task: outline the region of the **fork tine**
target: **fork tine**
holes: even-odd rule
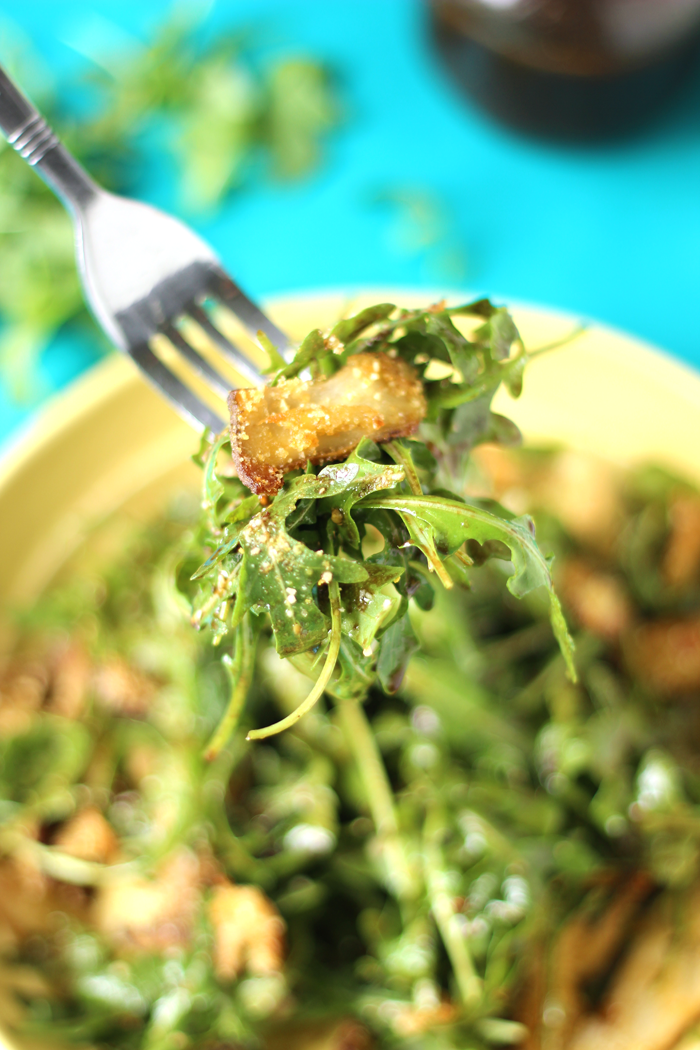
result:
[[[259,330],[263,331],[285,359],[289,359],[293,350],[292,342],[288,336],[272,322],[270,318],[239,288],[222,269],[211,267],[207,284],[208,290],[234,313],[254,337]]]
[[[204,358],[199,354],[176,327],[167,323],[160,326],[160,331],[173,345],[188,362],[192,367],[221,397],[226,398],[232,387],[231,381],[227,380]]]
[[[259,386],[261,382],[261,376],[259,371],[253,363],[242,351],[217,329],[203,308],[192,302],[187,309],[187,313],[204,331],[220,350],[231,362],[239,373],[255,386]]]
[[[160,361],[147,344],[141,343],[128,349],[129,354],[140,368],[145,376],[171,403],[185,420],[197,430],[204,428],[212,434],[217,435],[223,430],[225,423],[211,408],[202,401]]]

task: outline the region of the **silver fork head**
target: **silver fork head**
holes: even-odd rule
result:
[[[158,357],[153,348],[153,336],[162,335],[218,396],[224,395],[232,385],[185,337],[176,324],[185,316],[195,321],[226,361],[251,385],[259,385],[264,379],[249,357],[218,328],[203,305],[209,300],[227,306],[252,336],[262,329],[283,354],[289,350],[289,340],[226,274],[211,248],[186,225],[148,205],[99,191],[78,213],[78,253],[87,297],[92,309],[110,338],[133,358],[149,378],[192,424],[218,433],[224,421]]]
[[[112,342],[131,355],[147,377],[193,425],[219,433],[224,421],[153,350],[161,336],[218,396],[231,385],[177,327],[182,318],[190,317],[204,336],[249,383],[258,385],[263,377],[247,355],[222,333],[204,307],[208,299],[225,304],[253,337],[261,329],[285,357],[291,351],[288,339],[225,273],[211,248],[184,224],[150,206],[107,193],[96,184],[59,141],[39,113],[0,66],[0,128],[16,151],[41,175],[70,211],[75,222],[78,259],[88,302]]]

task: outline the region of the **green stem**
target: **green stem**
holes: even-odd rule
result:
[[[383,446],[395,462],[403,468],[406,481],[411,491],[415,495],[422,496],[423,492],[422,487],[410,455],[402,445],[394,441],[388,441]]]
[[[580,336],[588,331],[589,326],[580,322],[568,334],[552,342],[527,351],[527,356],[531,359],[554,350],[562,348]]]
[[[483,982],[476,972],[463,931],[456,921],[456,912],[439,843],[443,825],[434,813],[426,821],[424,832],[424,843],[423,856],[426,884],[432,913],[451,963],[462,1003],[467,1008],[475,1006],[481,998]]]
[[[254,729],[249,732],[246,739],[251,740],[263,739],[281,732],[291,727],[315,705],[323,693],[331,678],[338,658],[341,640],[341,622],[340,597],[338,583],[333,579],[329,584],[329,594],[331,610],[331,619],[330,642],[324,665],[320,675],[311,691],[306,698],[290,715],[279,721],[261,729]]]
[[[204,751],[204,757],[207,762],[215,759],[234,733],[239,721],[251,681],[254,667],[255,649],[250,617],[246,615],[236,630],[236,640],[234,656],[230,666],[233,683],[230,700],[225,713]]]
[[[202,506],[215,530],[218,529],[218,523],[215,518],[215,508],[218,497],[223,491],[223,487],[216,477],[216,472],[218,455],[223,445],[230,438],[226,427],[215,439],[212,444],[205,465],[203,484],[203,493]],[[214,489],[214,499],[211,498],[211,489]]]
[[[438,556],[434,555],[431,556],[426,553],[429,565],[439,578],[444,587],[448,590],[454,588],[454,581]]]
[[[239,735],[232,747],[226,752],[219,756],[219,760],[207,767],[200,791],[200,806],[203,817],[211,823],[214,834],[214,842],[217,855],[223,862],[226,869],[237,880],[256,883],[264,888],[269,887],[272,875],[265,860],[260,860],[252,855],[232,829],[223,802],[232,772],[242,757],[246,746]]]
[[[29,838],[20,838],[15,844],[13,854],[17,859],[27,858],[45,874],[66,883],[82,886],[102,886],[121,879],[140,875],[143,871],[143,863],[139,860],[135,860],[112,864],[84,860],[70,855],[55,847],[46,845]]]
[[[407,901],[416,896],[416,878],[408,860],[399,828],[392,790],[376,740],[361,703],[353,700],[338,700],[336,703],[343,732],[360,774],[378,840],[383,846],[387,882],[398,900]]]

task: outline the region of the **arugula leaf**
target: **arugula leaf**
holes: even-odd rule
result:
[[[352,473],[353,481],[351,487],[336,495],[323,498],[319,503],[318,509],[319,513],[329,513],[336,526],[341,542],[355,548],[360,546],[360,535],[351,513],[353,508],[358,501],[378,490],[392,488],[403,480],[405,471],[399,466],[378,464],[367,457],[378,447],[364,438],[344,463],[344,467]]]
[[[317,500],[332,504],[337,500],[347,509],[347,534],[358,533],[348,511],[353,503],[378,489],[392,487],[404,476],[400,468],[376,464],[357,455],[354,460],[324,468],[318,475],[308,474],[295,478],[288,487],[280,492],[270,506],[247,518],[246,514],[260,502],[252,496],[234,511],[228,524],[226,542],[214,552],[193,576],[198,579],[213,573],[230,572],[230,580],[220,596],[220,602],[234,601],[230,630],[235,629],[249,610],[269,613],[278,651],[282,655],[300,653],[321,643],[328,632],[328,619],[317,603],[319,586],[326,586],[333,579],[340,584],[358,584],[368,579],[369,570],[359,562],[311,548],[288,531],[286,521],[301,500]],[[382,586],[390,579],[397,579],[400,573],[385,571],[378,585]],[[213,447],[210,463],[215,459],[220,442]],[[372,631],[363,632],[371,642]],[[207,622],[201,614],[198,623]]]
[[[312,550],[303,543],[291,537],[270,508],[252,518],[240,535],[239,542],[243,552],[231,627],[236,628],[248,610],[269,613],[278,653],[284,656],[304,651],[321,643],[328,633],[328,624],[316,601],[318,587],[329,584],[332,578],[339,583],[360,583],[368,578],[366,570],[356,562]]]
[[[406,525],[413,542],[426,555],[430,564],[457,551],[467,540],[474,539],[481,544],[496,540],[504,544],[509,549],[514,568],[513,574],[508,578],[507,587],[517,598],[540,586],[545,586],[549,593],[551,622],[571,676],[574,681],[576,674],[573,658],[573,642],[567,630],[559,601],[553,589],[549,562],[542,554],[535,541],[534,522],[526,516],[509,520],[473,503],[466,503],[435,496],[411,496],[384,495],[367,497],[364,505],[397,512]]]
[[[423,573],[423,566],[416,565],[414,559],[419,557],[419,551],[411,545],[408,531],[398,516],[381,510],[374,509],[368,510],[362,507],[362,515],[368,524],[375,528],[384,540],[384,546],[382,550],[370,556],[365,564],[383,565],[400,568],[402,574],[396,582],[396,589],[406,598],[414,598],[419,607],[427,609],[431,607],[433,602],[433,590],[431,582]]]
[[[208,515],[212,524],[216,527],[216,506],[225,489],[217,471],[217,464],[218,454],[229,439],[228,435],[225,430],[213,444],[205,465],[202,489],[202,507]]]
[[[401,569],[375,565],[366,564],[367,577],[362,583],[341,587],[341,616],[342,632],[358,644],[366,656],[371,655],[371,645],[378,633],[395,619],[402,606],[402,598],[390,585],[396,582],[401,574]]]
[[[299,347],[292,362],[281,369],[271,380],[271,385],[275,385],[281,380],[295,377],[313,363],[318,365],[328,353],[323,334],[320,330],[315,329],[308,334]]]
[[[316,166],[320,158],[320,141],[322,134],[337,123],[339,108],[331,91],[327,71],[311,60],[298,58],[281,62],[273,67],[264,97],[264,112],[262,117],[263,139],[271,153],[276,173],[284,178],[298,178]]]
[[[499,308],[494,312],[486,325],[476,333],[477,337],[483,333],[483,337],[488,344],[492,358],[497,361],[503,360],[509,356],[513,343],[520,342],[520,335],[508,311],[503,308]]]
[[[228,523],[224,529],[224,543],[217,547],[202,565],[191,576],[191,580],[197,580],[207,575],[221,563],[228,555],[232,553],[240,542],[240,534],[254,515],[258,512],[260,505],[258,497],[251,495],[241,503],[229,517]]]
[[[269,365],[265,368],[261,370],[263,374],[277,373],[286,366],[286,362],[279,353],[276,346],[272,342],[264,331],[258,330],[256,337],[258,342],[269,358]]]
[[[345,345],[355,339],[368,328],[377,322],[387,319],[396,309],[395,305],[390,303],[384,303],[366,308],[349,318],[339,321],[331,330],[330,335]]]
[[[393,694],[399,690],[412,655],[417,651],[419,645],[408,616],[404,615],[397,618],[382,635],[377,663],[377,675],[380,684],[387,694]]]
[[[376,679],[373,655],[365,656],[359,645],[350,639],[347,635],[342,635],[338,660],[340,674],[330,684],[327,688],[327,692],[337,700],[349,700],[357,702],[364,701]]]

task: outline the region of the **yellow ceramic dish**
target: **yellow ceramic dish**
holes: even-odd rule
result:
[[[36,599],[57,572],[101,522],[120,510],[135,518],[153,513],[174,490],[197,487],[200,473],[188,459],[197,446],[196,434],[149,388],[129,361],[115,354],[52,403],[16,448],[0,464],[0,594],[4,609]],[[529,443],[556,443],[584,449],[622,466],[652,460],[700,483],[700,375],[635,340],[597,325],[563,348],[535,360],[527,372],[524,393],[519,402],[499,394],[497,408],[517,421]],[[409,305],[425,303],[426,295],[387,292],[364,295],[348,301],[337,295],[280,300],[270,304],[270,313],[282,327],[298,338],[314,326],[327,326],[341,314],[382,298]],[[528,346],[549,344],[571,330],[573,322],[568,317],[525,307],[514,312]],[[0,1031],[0,1048],[13,1049]]]

